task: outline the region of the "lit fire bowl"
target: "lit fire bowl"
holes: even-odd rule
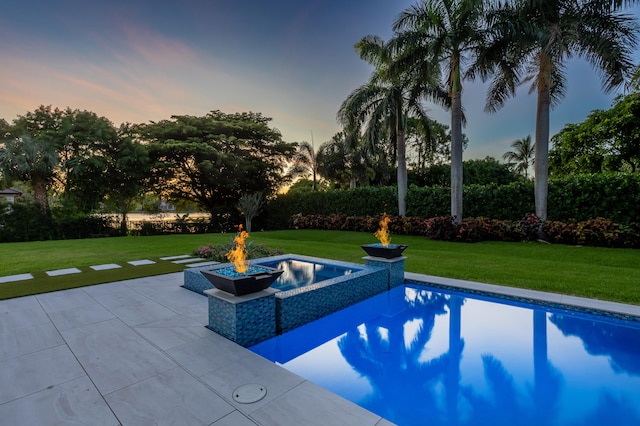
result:
[[[239,296],[261,291],[269,287],[284,271],[264,266],[250,266],[247,271],[247,275],[235,272],[235,267],[228,267],[209,271],[205,270],[201,271],[210,283],[220,290]]]
[[[405,245],[395,244],[390,244],[387,246],[383,246],[379,243],[374,244],[360,245],[369,256],[382,258],[389,259],[396,258],[402,256],[403,251],[409,246]]]

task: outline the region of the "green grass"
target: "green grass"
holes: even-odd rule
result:
[[[602,299],[640,305],[640,250],[561,246],[530,243],[512,243],[488,242],[469,244],[432,241],[421,237],[393,236],[393,242],[408,244],[406,270],[412,272]],[[198,246],[210,243],[227,243],[232,234],[207,234],[203,235],[181,235],[146,237],[132,237],[0,244],[0,276],[72,267],[79,267],[107,263],[124,263],[133,260],[191,253]],[[362,263],[364,252],[358,245],[376,242],[371,234],[365,233],[307,230],[252,232],[250,241],[284,249],[286,252]],[[162,273],[167,264],[159,263],[154,267],[139,267],[105,271],[94,274],[77,274],[72,286],[78,286]],[[12,291],[27,284],[0,284],[0,298],[15,297]],[[44,289],[41,283],[55,277],[39,279],[42,291],[64,288],[64,283],[72,280],[58,277],[56,285],[46,285]],[[182,267],[171,264],[176,271]],[[83,284],[84,275],[88,281]],[[39,291],[37,285],[32,291]]]

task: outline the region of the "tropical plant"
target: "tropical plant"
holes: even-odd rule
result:
[[[537,91],[535,151],[535,195],[536,213],[543,222],[547,217],[549,121],[551,109],[558,104],[566,92],[567,78],[565,71],[565,62],[575,55],[585,59],[600,71],[603,79],[603,89],[608,92],[622,84],[632,69],[631,57],[637,42],[637,26],[633,17],[619,12],[621,1],[599,0],[517,0],[502,5],[488,14],[488,20],[493,31],[492,40],[479,62],[482,76],[487,80],[492,74],[492,80],[487,98],[486,110],[493,113],[503,106],[507,98],[514,95],[517,85],[531,81],[531,92]]]
[[[10,180],[14,179],[31,183],[35,200],[43,213],[50,215],[50,209],[48,199],[48,191],[53,182],[54,170],[59,160],[55,147],[47,141],[33,138],[29,136],[25,136],[17,138],[11,138],[4,141],[4,147],[0,147],[0,168],[5,179]]]
[[[364,125],[364,140],[371,150],[382,141],[381,135],[387,132],[391,140],[395,141],[395,147],[397,163],[398,211],[401,216],[406,215],[407,174],[405,133],[407,117],[416,117],[428,125],[428,118],[419,98],[428,92],[425,87],[434,87],[434,78],[423,72],[420,79],[414,74],[394,72],[393,63],[399,58],[390,45],[377,36],[369,35],[360,40],[355,46],[361,58],[375,67],[369,82],[352,91],[341,105],[337,115],[338,119],[351,135],[357,135]]]
[[[463,215],[463,162],[462,158],[463,143],[462,126],[463,122],[462,99],[463,81],[467,78],[473,78],[472,68],[465,70],[465,63],[478,55],[485,42],[485,33],[483,26],[484,0],[428,0],[412,6],[401,13],[394,24],[394,29],[399,32],[394,41],[396,48],[404,53],[399,68],[404,69],[421,69],[433,72],[444,67],[444,78],[448,94],[448,102],[445,104],[450,106],[451,120],[451,214],[459,224]],[[417,77],[423,73],[413,73]]]
[[[311,174],[312,178],[312,191],[317,191],[317,182],[318,168],[317,153],[312,145],[305,141],[298,144],[297,149],[292,158],[291,163],[291,167],[288,172],[289,178],[294,179],[299,177],[304,178],[308,178]]]
[[[245,228],[247,232],[251,232],[252,228],[252,222],[253,218],[259,214],[262,210],[265,202],[263,197],[261,193],[255,193],[251,194],[243,194],[238,204],[238,208],[245,218]]]
[[[530,165],[534,164],[534,145],[531,140],[531,136],[530,135],[525,138],[519,139],[511,143],[512,151],[508,151],[503,155],[503,159],[507,161],[510,167],[512,167],[515,171],[523,174],[526,180],[528,177],[528,172]]]

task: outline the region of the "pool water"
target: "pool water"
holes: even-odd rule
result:
[[[252,347],[252,351],[282,365],[287,369],[399,425],[640,425],[640,324],[632,322],[462,293],[438,290],[418,285],[406,284]]]
[[[330,265],[317,262],[291,259],[286,259],[270,262],[260,262],[257,266],[265,266],[277,269],[284,269],[283,273],[270,287],[283,291],[295,289],[326,280],[342,276],[351,274],[354,270],[334,265]]]

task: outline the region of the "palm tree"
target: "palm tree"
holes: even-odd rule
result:
[[[491,113],[502,107],[507,98],[514,95],[516,87],[521,83],[532,82],[531,91],[537,91],[536,133],[535,140],[535,203],[537,216],[544,221],[547,215],[549,125],[550,109],[559,103],[566,91],[567,79],[565,72],[565,62],[575,55],[584,58],[602,73],[604,90],[608,92],[622,84],[632,68],[631,55],[637,43],[637,26],[632,16],[618,13],[619,4],[610,0],[518,0],[490,13],[487,18],[494,30],[493,41],[486,51],[482,62],[485,67],[492,64],[491,71],[481,71],[486,79],[493,72],[486,108]]]
[[[34,139],[29,136],[25,136],[21,138],[10,139],[4,140],[4,147],[0,147],[0,168],[4,177],[8,179],[15,179],[30,183],[34,192],[34,199],[43,212],[48,215],[50,213],[47,192],[53,181],[54,171],[59,159],[53,144]]]
[[[531,136],[530,135],[524,138],[514,141],[510,146],[515,150],[511,151],[507,151],[503,156],[503,159],[509,162],[510,166],[514,168],[516,172],[521,172],[528,181],[528,171],[531,164],[534,164],[534,145],[531,140]]]
[[[403,217],[406,213],[407,175],[405,134],[407,117],[415,117],[428,124],[427,114],[420,102],[420,98],[426,93],[425,87],[432,83],[433,78],[413,79],[407,78],[408,74],[394,72],[393,63],[398,59],[390,45],[377,36],[368,35],[354,46],[362,59],[375,67],[369,82],[354,90],[341,105],[337,115],[338,119],[350,134],[357,134],[359,129],[365,126],[364,139],[371,150],[380,142],[382,134],[386,131],[395,142],[397,166],[398,202],[398,214]]]
[[[471,57],[475,57],[484,44],[483,14],[484,10],[483,0],[423,0],[420,4],[411,6],[400,14],[394,24],[394,30],[399,32],[396,41],[397,48],[405,52],[404,59],[405,66],[432,69],[443,66],[446,72],[445,78],[451,114],[451,214],[457,224],[461,222],[463,214],[463,199],[462,195],[463,175],[463,167],[462,152],[463,148],[462,125],[464,121],[461,98],[464,78],[474,78],[472,73],[464,71],[466,61]]]
[[[291,178],[300,177],[306,178],[310,175],[312,175],[312,190],[317,192],[317,182],[318,166],[316,153],[312,145],[307,142],[303,142],[298,145],[297,151],[294,154],[292,160],[292,167],[289,171],[289,175]]]

